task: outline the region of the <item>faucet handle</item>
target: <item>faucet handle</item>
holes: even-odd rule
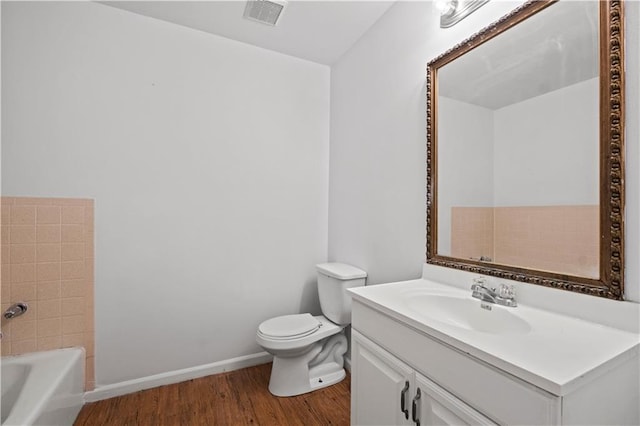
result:
[[[479,285],[484,286],[484,285],[486,282],[486,278],[482,276],[477,277],[473,278],[473,283]]]
[[[515,299],[515,289],[513,285],[509,285],[505,284],[501,283],[503,284],[500,284],[498,292],[499,296],[505,299]]]
[[[28,307],[27,303],[23,302],[19,302],[15,303],[5,310],[4,314],[4,318],[9,319],[19,316],[23,314],[27,311]]]
[[[476,291],[476,289],[485,287],[486,279],[485,277],[481,276],[477,277],[476,277],[472,279],[473,285],[472,283],[471,289],[472,291]]]

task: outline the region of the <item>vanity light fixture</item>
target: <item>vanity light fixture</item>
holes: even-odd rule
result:
[[[456,8],[457,4],[457,0],[435,0],[434,2],[434,6],[438,12],[442,15],[446,15],[453,11]]]
[[[490,0],[434,0],[434,6],[440,14],[440,28],[446,28],[451,27],[489,1]]]

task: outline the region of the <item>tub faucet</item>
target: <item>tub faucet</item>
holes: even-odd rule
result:
[[[482,301],[509,307],[516,307],[517,303],[515,299],[515,291],[513,287],[505,284],[500,284],[498,289],[485,286],[486,280],[484,277],[473,278],[473,283],[471,287],[472,293],[472,297],[479,299]]]
[[[23,314],[27,311],[28,307],[28,305],[24,302],[17,302],[12,305],[4,312],[4,316],[6,319],[10,319],[19,316]]]

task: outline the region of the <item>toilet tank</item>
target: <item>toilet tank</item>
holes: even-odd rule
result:
[[[348,325],[351,321],[351,296],[347,293],[346,289],[365,285],[366,276],[366,272],[353,266],[341,263],[325,263],[316,265],[318,276],[318,291],[321,308],[324,316],[334,323],[341,325]]]

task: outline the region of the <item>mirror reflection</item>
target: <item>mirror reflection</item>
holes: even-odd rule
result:
[[[437,78],[437,255],[598,279],[600,262],[599,149],[599,7],[597,1],[579,2],[561,1],[539,12],[500,35],[476,47],[439,68]]]

